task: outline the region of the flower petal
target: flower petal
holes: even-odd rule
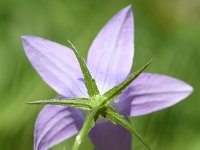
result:
[[[79,96],[85,95],[82,93],[86,93],[86,88],[85,90],[84,84],[80,84],[83,83],[77,79],[83,78],[82,75],[79,64],[72,50],[64,46],[48,40],[37,37],[31,36],[23,36],[22,39],[23,45],[25,52],[31,63],[36,70],[43,79],[56,91],[60,94],[64,96],[72,95],[73,96],[81,95]]]
[[[51,147],[69,138],[78,132],[82,126],[83,122],[83,118],[80,113],[76,110],[70,107],[59,106],[53,105],[46,105],[42,110],[39,115],[36,122],[35,126],[34,137],[34,150],[46,150]]]
[[[122,94],[119,98],[118,101],[118,106],[122,113],[132,116],[138,116],[146,114],[166,108],[177,103],[185,98],[190,95],[193,90],[193,88],[189,85],[184,82],[168,76],[155,74],[146,73],[142,73]]]
[[[103,93],[115,85],[119,83],[125,79],[131,70],[133,57],[134,48],[133,43],[134,45],[133,32],[133,17],[132,13],[131,6],[128,6],[115,15],[105,26],[100,32],[95,39],[92,44],[89,51],[88,58],[88,66],[93,76],[96,80],[100,90]]]
[[[131,148],[131,135],[128,131],[128,130],[121,126],[112,124],[112,123],[106,121],[106,122],[96,124],[94,128],[92,129],[90,133],[90,137],[94,145],[96,150],[112,150],[110,149],[117,150],[130,150]]]

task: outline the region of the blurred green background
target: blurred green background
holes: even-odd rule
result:
[[[132,4],[135,17],[135,54],[133,71],[143,64],[152,57],[153,62],[148,71],[153,72],[170,75],[183,80],[194,86],[194,93],[186,100],[170,108],[148,115],[140,117],[132,118],[133,123],[149,144],[156,150],[200,150],[200,82],[200,68],[199,64],[200,58],[200,0],[136,0],[132,1],[126,0],[45,0],[0,0],[0,98],[0,150],[31,150],[33,146],[33,133],[35,118],[42,107],[36,106],[30,106],[25,104],[26,101],[51,98],[57,95],[50,87],[48,87],[36,73],[26,58],[23,51],[20,36],[28,34],[40,36],[46,38],[65,44],[67,39],[71,39],[80,50],[82,55],[86,58],[88,48],[96,35],[101,28],[114,14],[127,5]],[[74,137],[51,149],[60,149],[65,150],[69,149],[74,139]],[[145,148],[137,140],[133,140],[133,150],[140,150]],[[93,149],[88,139],[82,146],[83,150]]]

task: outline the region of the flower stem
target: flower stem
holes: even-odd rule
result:
[[[98,109],[95,109],[89,112],[88,113],[87,117],[86,118],[82,128],[81,129],[79,133],[76,137],[74,144],[72,148],[72,150],[78,150],[85,137],[93,127],[95,124],[95,117],[97,113]]]

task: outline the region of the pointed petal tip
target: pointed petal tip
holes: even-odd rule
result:
[[[130,12],[131,16],[133,14],[132,11],[132,5],[128,5],[128,6],[122,9],[121,11],[126,12],[124,13],[129,14]]]
[[[125,8],[125,9],[130,10],[132,10],[132,4],[131,4],[126,7]]]
[[[23,46],[24,46],[24,44],[30,43],[32,39],[37,38],[36,36],[28,35],[22,35],[21,38]]]
[[[194,91],[194,88],[190,85],[186,83],[186,84],[188,91],[189,95],[193,93],[192,92]]]
[[[28,44],[29,42],[29,36],[25,35],[23,35],[20,37],[22,42],[23,49],[26,53],[26,46],[30,44]]]
[[[128,88],[130,88],[129,91],[128,95],[131,95],[127,97],[121,102],[122,103],[117,105],[120,106],[120,105],[124,107],[122,111],[122,113],[132,116],[138,116],[148,114],[171,106],[185,99],[191,95],[193,91],[194,90],[192,86],[185,82],[172,77],[167,76],[163,75],[153,74],[148,73],[144,73]],[[134,87],[134,90],[130,87]]]
[[[23,35],[19,37],[21,37],[21,39],[27,39],[25,38],[29,36],[27,35]]]
[[[182,82],[182,90],[186,92],[184,93],[188,93],[189,94],[185,97],[188,97],[191,93],[192,95],[193,90],[194,90],[192,86],[186,82],[180,80],[178,80]]]
[[[21,38],[23,45],[26,40],[28,36],[24,35],[23,35],[19,38]]]
[[[34,37],[30,35],[22,35],[21,37],[22,41],[26,40],[31,37]]]
[[[21,38],[22,42],[30,42],[34,40],[44,40],[42,41],[47,40],[43,38],[38,36],[28,35],[22,35]]]
[[[94,40],[89,50],[87,61],[88,66],[90,69],[91,73],[97,82],[99,89],[102,94],[121,82],[125,80],[129,73],[131,69],[133,60],[134,52],[134,19],[132,11],[132,7],[133,6],[129,5],[123,8],[115,15],[114,15],[102,29]],[[112,61],[112,64],[108,63]]]

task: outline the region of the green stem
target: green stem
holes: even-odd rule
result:
[[[97,113],[97,109],[93,109],[95,110],[90,111],[87,116],[84,123],[82,128],[79,133],[76,137],[74,144],[72,148],[72,150],[78,150],[81,144],[85,137],[93,127],[95,124],[95,116]]]

